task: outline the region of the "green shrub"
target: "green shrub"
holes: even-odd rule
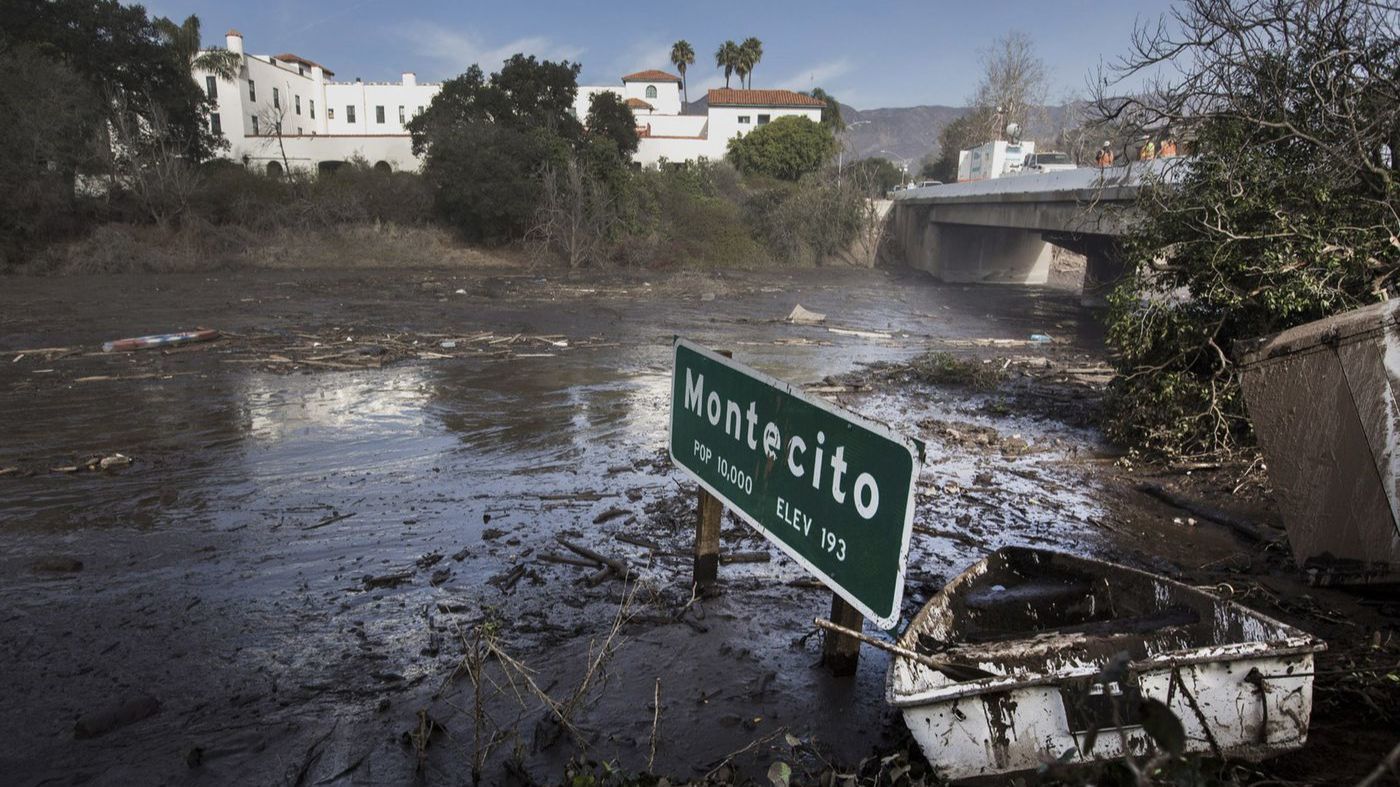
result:
[[[836,141],[829,129],[804,117],[796,116],[781,117],[729,142],[727,157],[741,172],[795,181],[822,168],[836,152]]]

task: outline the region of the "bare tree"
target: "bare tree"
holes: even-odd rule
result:
[[[287,105],[279,101],[265,107],[258,114],[258,122],[261,127],[260,133],[266,135],[270,132],[271,139],[264,142],[264,146],[275,142],[282,164],[284,175],[288,176],[292,175],[284,140],[284,123],[287,113]],[[289,85],[287,91],[290,96]]]
[[[1127,133],[1189,136],[1193,128],[1212,119],[1238,120],[1256,127],[1275,129],[1304,146],[1315,148],[1346,178],[1361,179],[1381,191],[1392,187],[1399,162],[1392,152],[1400,149],[1400,9],[1384,0],[1188,0],[1155,22],[1139,25],[1131,38],[1129,52],[1098,71],[1092,112],[1099,122]]]
[[[592,176],[572,157],[561,167],[546,167],[542,173],[541,194],[534,226],[526,237],[543,250],[556,254],[572,268],[602,262],[618,218],[613,198],[605,186]]]
[[[973,107],[988,111],[989,127],[984,129],[989,138],[998,138],[1007,124],[1015,122],[1025,127],[1040,119],[1047,93],[1047,84],[1044,64],[1036,54],[1033,40],[1024,32],[1012,31],[997,40],[981,54],[983,72],[971,102]]]
[[[177,136],[171,132],[163,111],[153,102],[149,111],[141,115],[128,107],[125,99],[117,98],[112,101],[115,108],[108,121],[110,170],[114,184],[128,191],[148,216],[162,229],[179,220],[188,210],[191,199],[201,184],[202,178],[195,164],[188,160]]]

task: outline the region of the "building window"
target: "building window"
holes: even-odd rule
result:
[[[208,97],[212,100],[217,100],[217,81],[215,77],[210,75],[206,77],[206,86]]]
[[[646,98],[651,99],[657,98],[658,94],[657,89],[655,85],[648,85],[646,89],[645,94]]]
[[[299,115],[301,114],[301,105],[300,96],[296,95],[294,98],[295,113]]]
[[[314,99],[309,101],[309,113],[311,118],[315,120],[315,104]]]
[[[280,97],[279,90],[276,86],[273,89],[273,107],[276,109],[280,109]]]
[[[254,80],[250,79],[248,80],[249,100],[251,102],[257,101],[255,84]]]
[[[334,109],[335,108],[331,107],[327,109],[327,114],[328,120],[334,120],[335,116],[334,113]],[[313,106],[313,112],[314,110],[314,104]]]
[[[406,123],[405,107],[401,105],[398,108],[398,119],[401,126]]]
[[[423,112],[423,108],[421,105],[416,107],[415,116],[415,117],[422,114]]]
[[[260,134],[259,127],[259,118],[256,116],[251,116],[251,125],[252,135],[256,136]]]
[[[738,124],[749,124],[751,121],[751,117],[746,115],[738,116]]]
[[[211,113],[210,118],[210,129],[213,134],[218,135],[222,135],[221,120],[219,113]]]
[[[770,115],[764,114],[759,114],[757,117],[757,124],[762,125],[767,124],[770,120]]]
[[[385,124],[385,108],[381,105],[377,105],[375,115],[377,124]]]
[[[303,128],[301,127],[297,127],[297,132],[296,132],[298,136],[303,135]]]
[[[356,122],[355,107],[352,105],[348,105],[346,115],[347,122],[352,124]]]

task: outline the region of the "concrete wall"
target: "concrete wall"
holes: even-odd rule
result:
[[[658,82],[644,82],[631,81],[624,83],[623,98],[637,98],[643,100],[652,105],[655,114],[676,115],[681,114],[681,92],[679,83],[666,81]],[[648,91],[654,92],[655,96],[649,96]]]

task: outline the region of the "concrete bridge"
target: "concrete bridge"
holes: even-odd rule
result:
[[[1085,255],[1087,260],[1083,289],[1085,303],[1098,303],[1125,271],[1118,239],[1137,218],[1135,202],[1147,174],[1169,181],[1177,179],[1183,159],[1166,159],[1103,170],[1091,168],[927,187],[899,192],[893,202],[892,230],[908,264],[947,282],[1041,285],[1048,280],[1053,245]]]

